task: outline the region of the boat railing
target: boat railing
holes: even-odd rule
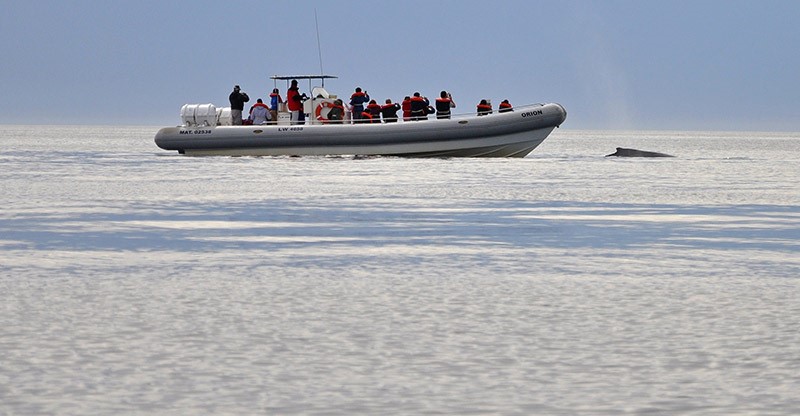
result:
[[[478,112],[474,111],[473,112],[453,113],[448,118],[438,118],[436,113],[429,114],[420,120],[412,120],[414,119],[405,120],[402,115],[398,115],[398,121],[402,122],[435,121],[451,119],[462,119],[476,117]],[[544,106],[544,103],[534,103],[532,104],[527,104],[519,106],[514,106],[503,112],[523,111],[530,109]],[[377,121],[372,123],[364,121],[360,122],[349,117],[345,122],[339,124],[377,124]],[[491,116],[500,113],[499,109],[493,109],[491,113],[479,115],[482,117]],[[348,113],[350,113],[350,108],[348,108]],[[381,123],[386,123],[383,119]]]
[[[222,125],[221,120],[230,117],[230,109],[222,107],[217,108],[210,104],[187,104],[182,107],[181,114],[182,126],[191,127],[198,127],[218,125]],[[440,119],[435,113],[429,114],[420,120],[405,120],[402,115],[398,115],[398,122],[439,121],[451,119],[462,119],[476,117],[476,111],[471,112],[453,113],[449,117]],[[531,109],[544,106],[546,104],[539,103],[519,105],[503,112],[524,111]],[[348,107],[347,112],[349,113],[343,122],[337,123],[342,125],[357,124],[378,124],[378,122],[362,122],[352,119],[352,115]],[[326,120],[309,120],[308,116],[305,123],[310,124],[331,124]],[[499,113],[499,109],[493,109],[491,113],[480,115],[482,117],[490,117]],[[275,120],[269,125],[280,125],[279,120]],[[380,120],[380,124],[386,124],[386,120]]]
[[[510,110],[506,110],[506,112],[519,111],[526,109],[532,108],[541,107],[545,105],[544,103],[534,103],[532,104],[527,104],[519,106],[513,106]],[[473,117],[477,115],[476,110],[471,112],[455,113],[451,114],[451,118],[464,118]],[[489,116],[500,113],[499,109],[493,107],[492,113],[481,115],[482,116]],[[436,114],[429,114],[429,119],[436,119]]]

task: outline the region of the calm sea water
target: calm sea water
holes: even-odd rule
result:
[[[800,413],[800,133],[602,132],[558,130],[526,159],[271,158],[185,157],[156,148],[152,141],[156,128],[0,126],[0,189],[0,414],[310,414],[314,415],[395,414],[617,415],[622,414],[791,415]],[[675,159],[603,158],[618,146],[670,153]]]

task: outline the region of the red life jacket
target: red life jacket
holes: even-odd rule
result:
[[[351,95],[350,102],[350,104],[354,106],[364,106],[366,105],[368,100],[369,100],[368,96],[363,92],[356,92]]]
[[[412,96],[409,105],[409,109],[413,112],[419,110],[414,110],[415,105],[413,104],[416,103],[425,103],[425,99],[424,99],[420,96]]]
[[[343,122],[343,120],[345,113],[345,108],[341,105],[339,105],[335,103],[333,103],[333,104],[329,111],[328,115],[329,121],[335,123],[339,124]],[[336,118],[331,118],[331,116],[334,112],[334,110],[339,110],[334,113],[338,113]]]
[[[449,97],[447,98],[440,98],[442,97],[436,99],[436,110],[438,114],[444,115],[448,115],[451,113],[452,101]]]
[[[269,110],[269,106],[263,103],[256,103],[250,108],[249,113],[253,114],[252,113],[253,109],[257,107],[263,107]]]
[[[299,111],[303,109],[303,105],[301,101],[293,98],[300,95],[298,89],[294,89],[294,90],[290,88],[287,92],[287,104],[289,111]]]
[[[403,119],[406,120],[410,119],[411,113],[411,100],[409,99],[403,101],[401,106],[403,114]]]

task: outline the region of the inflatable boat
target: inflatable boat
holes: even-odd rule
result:
[[[306,124],[291,124],[286,114],[280,114],[274,124],[250,125],[230,125],[229,113],[210,104],[185,105],[181,112],[182,125],[160,129],[154,138],[157,147],[187,155],[203,156],[214,155],[241,156],[314,156],[337,155],[423,157],[524,157],[541,144],[553,129],[561,125],[566,120],[566,110],[559,104],[536,104],[513,108],[513,111],[483,115],[455,115],[449,119],[437,119],[432,115],[428,120],[373,123],[354,123],[347,119],[341,124],[331,124],[325,117],[324,111],[335,98],[321,87],[312,89],[312,98],[305,103]]]

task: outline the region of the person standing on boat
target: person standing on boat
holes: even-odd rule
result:
[[[364,110],[364,104],[368,102],[370,98],[366,91],[362,91],[361,87],[356,87],[355,92],[351,95],[351,99],[349,104],[352,106],[352,112],[354,120],[360,119],[362,114]]]
[[[410,96],[405,96],[403,102],[402,101],[403,120],[406,121],[410,121],[411,119],[411,100]]]
[[[303,105],[303,96],[300,94],[297,80],[292,80],[290,88],[287,91],[287,107],[291,114],[290,121],[291,119],[291,124],[303,124],[304,120]]]
[[[229,95],[229,99],[231,108],[231,113],[232,125],[243,125],[242,112],[244,107],[244,103],[249,101],[249,97],[246,93],[242,92],[239,85],[235,85],[233,92]]]
[[[436,103],[437,119],[450,119],[451,113],[451,108],[455,108],[456,104],[452,99],[452,95],[445,91],[441,91],[440,97],[436,99]]]
[[[505,99],[499,104],[499,108],[498,112],[500,113],[509,112],[513,112],[513,108],[512,106],[507,99]]]
[[[419,92],[415,92],[411,98],[411,103],[410,107],[411,113],[411,119],[415,121],[427,120],[428,110],[430,103],[427,97],[421,96]]]
[[[253,125],[257,125],[266,124],[272,118],[268,107],[266,104],[265,105],[260,97],[256,102],[250,109],[249,114],[250,112],[249,118],[252,122]]]
[[[397,122],[398,118],[397,117],[397,111],[401,108],[400,104],[392,103],[392,99],[386,99],[385,104],[381,108],[381,112],[384,122],[388,123]]]
[[[273,122],[277,120],[277,116],[279,104],[283,103],[283,100],[279,93],[278,88],[274,88],[270,96],[270,107],[271,119]]]
[[[477,115],[480,116],[484,116],[492,113],[493,111],[492,107],[486,99],[482,99],[478,105],[477,106]]]

